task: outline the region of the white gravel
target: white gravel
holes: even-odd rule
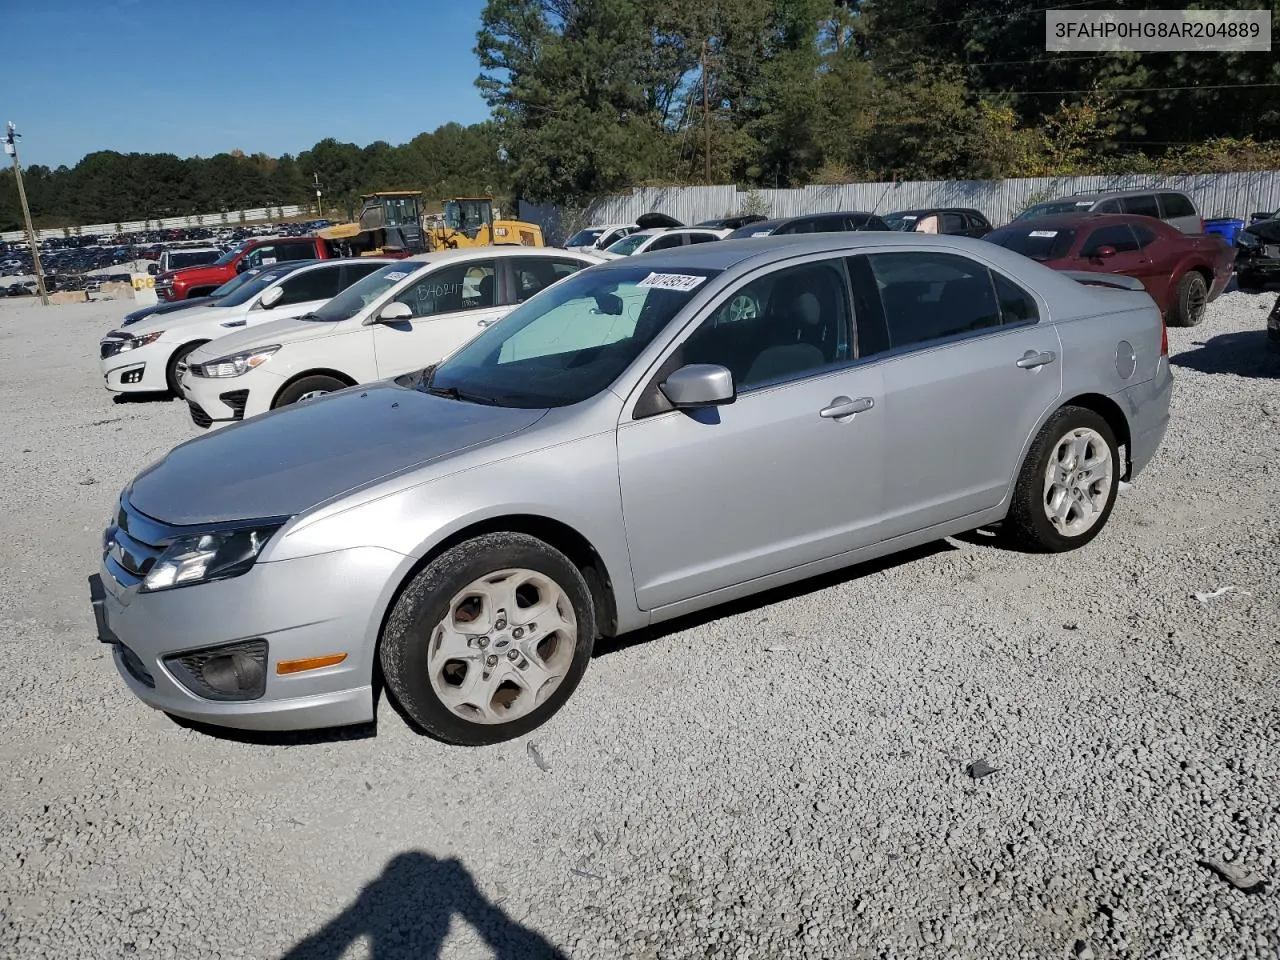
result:
[[[0,957],[51,957],[540,957],[556,946],[573,958],[976,957],[1280,957],[1280,601],[1280,358],[1265,354],[1263,325],[1274,296],[1231,293],[1214,303],[1202,328],[1170,331],[1177,376],[1174,424],[1158,459],[1118,505],[1108,530],[1084,551],[1048,559],[1006,552],[977,535],[688,621],[602,651],[564,712],[528,740],[482,750],[449,748],[413,734],[384,702],[376,734],[238,739],[182,728],[129,696],[93,633],[85,578],[97,569],[100,530],[122,485],[174,443],[197,433],[178,402],[113,403],[96,373],[96,341],[130,302],[55,306],[0,301],[0,634],[5,663],[0,678]],[[1245,893],[1201,861],[1230,861],[1270,882],[1261,892]],[[982,758],[999,772],[973,780],[965,768]]]

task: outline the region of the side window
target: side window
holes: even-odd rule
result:
[[[495,306],[495,284],[496,263],[492,261],[472,261],[464,263],[451,264],[429,274],[403,291],[394,300],[410,307],[414,318],[431,316],[464,310],[478,309]]]
[[[243,257],[252,265],[256,267],[274,264],[279,261],[279,249],[277,245],[272,244],[256,247]]]
[[[999,272],[991,271],[999,304],[1002,324],[1014,324],[1026,322],[1036,323],[1039,319],[1038,310],[1034,297]]]
[[[684,234],[671,235],[661,236],[654,240],[647,249],[648,251],[667,249],[677,247],[683,245],[684,241]]]
[[[1092,212],[1101,213],[1121,213],[1122,211],[1119,199],[1113,198],[1099,203],[1094,207]]]
[[[1095,256],[1099,248],[1106,246],[1111,246],[1119,253],[1133,252],[1139,249],[1137,241],[1128,225],[1120,224],[1097,228],[1091,233],[1082,246],[1080,256],[1086,258]]]
[[[867,257],[883,307],[890,348],[900,348],[1000,326],[1002,319],[1001,308],[997,301],[991,273],[985,266],[955,254],[916,252],[873,254]]]
[[[951,235],[960,233],[966,229],[965,225],[962,219],[958,214],[950,213],[943,213],[941,216],[941,233]]]
[[[816,232],[817,228],[814,219],[801,219],[784,224],[775,231],[775,235],[787,235]]]
[[[1197,217],[1197,212],[1189,198],[1182,194],[1176,193],[1161,193],[1158,198],[1164,220],[1179,217]]]
[[[308,270],[290,277],[282,282],[283,295],[275,306],[283,306],[317,300],[326,300],[336,296],[339,291],[340,269],[323,268],[314,270]]]
[[[851,359],[851,320],[843,264],[837,259],[781,269],[743,284],[681,346],[681,363],[715,363],[729,368],[739,390],[809,376]]]
[[[1131,224],[1130,228],[1137,240],[1139,248],[1144,249],[1150,244],[1158,239],[1158,234],[1153,230],[1142,224]]]
[[[939,215],[935,214],[930,214],[917,221],[915,230],[920,233],[933,234],[939,233]]]
[[[280,261],[304,260],[316,258],[316,248],[310,243],[291,243],[281,245],[278,254]]]
[[[970,229],[988,230],[992,229],[990,224],[982,215],[975,213],[968,213],[967,217]]]
[[[341,270],[342,276],[339,286],[342,290],[385,265],[380,263],[363,262],[359,259],[353,259],[343,263]]]
[[[707,233],[692,233],[687,235],[688,243],[693,244],[714,241],[718,239],[715,235]]]
[[[516,302],[523,302],[544,288],[582,268],[583,264],[574,260],[537,257],[511,258],[512,268],[515,280]]]
[[[1123,197],[1124,212],[1129,214],[1149,216],[1155,218],[1160,218],[1160,210],[1154,193]]]

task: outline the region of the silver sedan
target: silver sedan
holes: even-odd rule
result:
[[[370,721],[378,675],[411,719],[430,735],[461,744],[490,744],[527,733],[556,713],[583,677],[596,640],[988,524],[1021,548],[1056,552],[1081,547],[1103,531],[1121,483],[1146,467],[1166,432],[1172,383],[1161,316],[1151,299],[1124,278],[1061,274],[995,245],[962,238],[879,232],[728,241],[628,258],[583,270],[536,295],[435,367],[397,380],[350,388],[181,444],[130,483],[105,534],[101,572],[91,580],[100,638],[111,644],[122,681],[144,702],[176,715],[226,726],[278,730]]]

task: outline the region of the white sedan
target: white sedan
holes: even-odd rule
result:
[[[691,244],[722,240],[734,231],[727,229],[705,228],[683,228],[654,228],[636,231],[610,245],[602,253],[605,258],[610,259],[653,251],[670,249]]]
[[[199,308],[149,316],[123,329],[112,330],[100,341],[100,367],[107,390],[117,393],[169,392],[182,396],[177,373],[185,358],[197,348],[236,329],[306,314],[376,269],[399,261],[382,258],[352,259],[286,263],[264,269],[257,276],[221,299]]]
[[[441,360],[531,296],[583,268],[604,262],[601,255],[553,248],[509,245],[444,251],[415,256],[378,269],[318,309],[296,319],[283,320],[221,338],[194,351],[179,370],[180,384],[194,422],[203,428],[225,424],[360,383],[391,378],[425,368]]]

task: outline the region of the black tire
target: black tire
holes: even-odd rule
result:
[[[405,714],[425,733],[444,742],[470,746],[492,745],[525,735],[551,718],[574,692],[590,661],[596,630],[593,600],[581,572],[566,556],[539,539],[519,533],[493,533],[477,537],[447,550],[416,575],[400,595],[385,624],[380,642],[380,661],[386,685]],[[467,719],[444,704],[433,689],[427,664],[434,631],[448,613],[454,597],[475,581],[499,570],[526,569],[550,578],[565,593],[576,619],[577,644],[557,687],[531,711],[508,722],[485,724]]]
[[[166,381],[171,395],[179,399],[184,398],[177,376],[177,365],[197,348],[203,345],[209,341],[195,341],[180,346],[171,356],[166,369]]]
[[[1093,411],[1081,407],[1065,406],[1052,415],[1033,442],[1020,471],[1007,518],[1001,529],[1006,539],[1019,548],[1034,552],[1063,552],[1085,546],[1106,526],[1114,506],[1123,469],[1114,433],[1106,420]],[[1087,530],[1070,536],[1058,529],[1049,518],[1046,511],[1045,481],[1050,459],[1066,436],[1077,429],[1091,429],[1105,441],[1111,458],[1111,480],[1106,503],[1097,520]]]
[[[1168,312],[1167,322],[1169,326],[1186,327],[1196,326],[1203,322],[1208,298],[1208,286],[1203,275],[1197,271],[1191,269],[1178,282],[1174,299]]]
[[[280,391],[272,405],[274,409],[295,403],[308,394],[320,392],[332,392],[346,388],[350,385],[334,377],[326,375],[311,375],[292,382]]]

